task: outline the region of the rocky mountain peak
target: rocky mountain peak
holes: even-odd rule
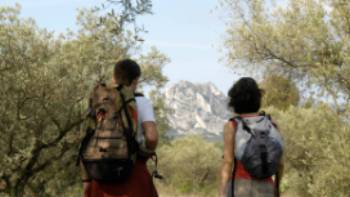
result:
[[[198,83],[198,84],[186,81],[181,81],[171,87],[166,89],[165,96],[167,105],[172,109],[172,113],[169,114],[170,127],[172,128],[168,135],[174,137],[189,134],[199,134],[211,139],[222,138],[221,135],[224,124],[230,116],[230,112],[227,108],[227,97],[212,83]]]

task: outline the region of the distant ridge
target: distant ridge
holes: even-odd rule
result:
[[[166,103],[173,111],[168,115],[171,129],[168,133],[168,137],[177,137],[190,134],[198,134],[210,140],[217,140],[222,139],[222,132],[224,124],[229,118],[231,113],[229,111],[227,107],[227,97],[212,83],[194,83],[186,81],[181,81],[166,89],[165,93]]]

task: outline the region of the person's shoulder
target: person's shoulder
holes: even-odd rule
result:
[[[225,130],[231,130],[235,128],[235,122],[232,120],[227,120],[229,121],[225,122],[224,127]]]
[[[235,133],[235,125],[233,121],[230,120],[226,122],[224,126],[224,131],[223,133],[225,141],[227,139],[231,140],[234,139]]]

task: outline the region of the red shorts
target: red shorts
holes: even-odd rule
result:
[[[146,166],[146,160],[137,160],[135,164],[134,168],[128,180],[122,183],[101,183],[97,181],[92,181],[89,187],[84,194],[85,197],[141,197],[139,196],[146,197],[156,197],[158,196],[157,192],[153,183],[152,177],[149,172]]]

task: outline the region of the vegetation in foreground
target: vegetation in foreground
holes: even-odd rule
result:
[[[265,70],[275,76],[267,75],[262,82],[262,86],[265,90],[264,110],[272,114],[284,136],[286,147],[285,161],[286,167],[282,186],[283,196],[347,196],[350,191],[349,168],[350,156],[349,148],[350,134],[349,78],[350,74],[349,54],[349,11],[350,2],[339,0],[290,0],[288,6],[275,9],[273,13],[266,9],[265,1],[256,0],[250,1],[236,1],[224,1],[226,8],[237,14],[244,4],[249,16],[232,17],[236,22],[228,27],[228,37],[226,44],[231,63],[243,62],[247,70],[252,69],[251,65],[260,65],[259,71]],[[95,80],[106,79],[110,74],[110,66],[119,59],[131,56],[139,46],[132,32],[123,28],[123,24],[112,15],[103,15],[96,9],[81,11],[78,17],[79,32],[70,32],[57,36],[36,26],[33,20],[19,18],[19,7],[0,7],[0,14],[0,99],[0,128],[2,136],[0,140],[0,152],[2,159],[0,163],[0,196],[81,196],[82,188],[75,162],[78,143],[81,137],[80,124],[83,120],[86,104],[85,99]],[[161,196],[216,196],[219,170],[222,156],[221,145],[208,142],[197,136],[189,136],[171,141],[164,139],[159,149],[159,169],[166,179],[156,182]],[[164,132],[167,128],[166,115],[167,111],[159,91],[166,84],[166,77],[162,75],[161,69],[169,59],[155,49],[146,54],[141,55],[139,59],[145,71],[143,83],[153,89],[152,95],[160,122],[160,131]],[[316,95],[304,90],[315,89]],[[150,9],[149,4],[145,4],[144,11]]]

